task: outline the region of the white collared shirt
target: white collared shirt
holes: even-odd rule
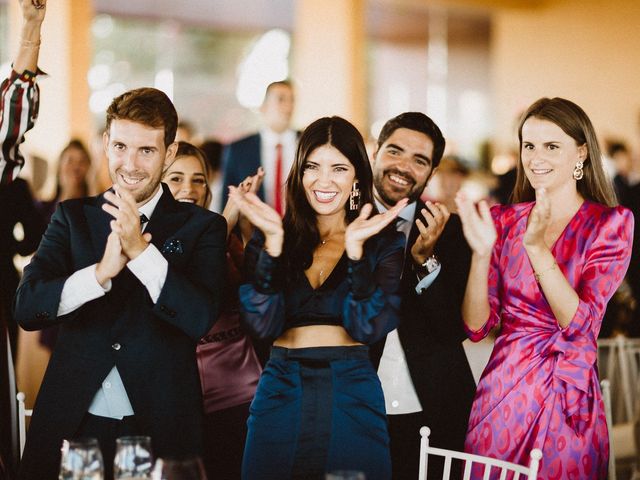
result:
[[[103,296],[111,290],[111,281],[109,280],[104,288],[98,283],[95,274],[97,264],[93,264],[74,273],[65,281],[61,295],[58,311],[58,317],[72,312],[88,302]],[[124,416],[133,415],[134,412],[117,368],[114,366],[102,383],[88,410],[90,414],[121,420]],[[140,281],[146,288],[153,302],[157,302],[166,278],[168,267],[167,261],[154,245],[149,244],[145,250],[137,257],[127,263],[127,267]],[[161,185],[158,190],[151,199],[139,208],[139,212],[151,219],[156,206],[163,193]],[[147,225],[143,225],[143,231]]]
[[[283,189],[294,161],[297,145],[297,135],[295,131],[290,129],[280,134],[278,134],[267,128],[260,130],[261,142],[261,164],[265,172],[265,174],[262,185],[264,189],[266,203],[273,206],[275,199],[275,189],[274,187],[275,181],[276,145],[282,144],[282,175]],[[283,200],[287,197],[283,196]]]

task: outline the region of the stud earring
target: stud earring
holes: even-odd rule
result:
[[[361,193],[357,181],[354,181],[351,192],[349,198],[349,209],[354,212],[360,208],[360,199]]]
[[[582,179],[584,175],[583,166],[583,161],[579,160],[578,162],[577,160],[575,167],[573,171],[573,178],[577,181],[581,180]]]

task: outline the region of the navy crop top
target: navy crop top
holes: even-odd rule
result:
[[[342,325],[356,342],[370,344],[382,338],[397,326],[399,316],[400,298],[398,293],[403,265],[405,239],[404,234],[387,229],[365,242],[363,258],[357,261],[350,260],[345,252],[325,282],[316,289],[312,288],[303,270],[285,271],[280,258],[271,257],[263,247],[264,240],[260,233],[254,236],[245,248],[245,270],[247,274],[246,282],[240,286],[239,292],[243,321],[247,329],[259,338],[276,339],[288,328],[311,325]]]

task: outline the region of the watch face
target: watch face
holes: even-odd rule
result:
[[[433,256],[432,256],[427,259],[427,260],[424,265],[427,269],[428,273],[432,272],[438,267],[439,263],[437,259]]]

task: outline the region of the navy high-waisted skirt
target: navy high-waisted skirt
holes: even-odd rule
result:
[[[340,470],[354,470],[363,472],[368,480],[387,480],[391,478],[389,443],[383,394],[378,377],[370,362],[366,345],[347,347],[320,347],[296,349],[273,347],[270,358],[261,376],[255,397],[251,405],[247,437],[243,461],[243,479],[324,479],[325,473]]]

